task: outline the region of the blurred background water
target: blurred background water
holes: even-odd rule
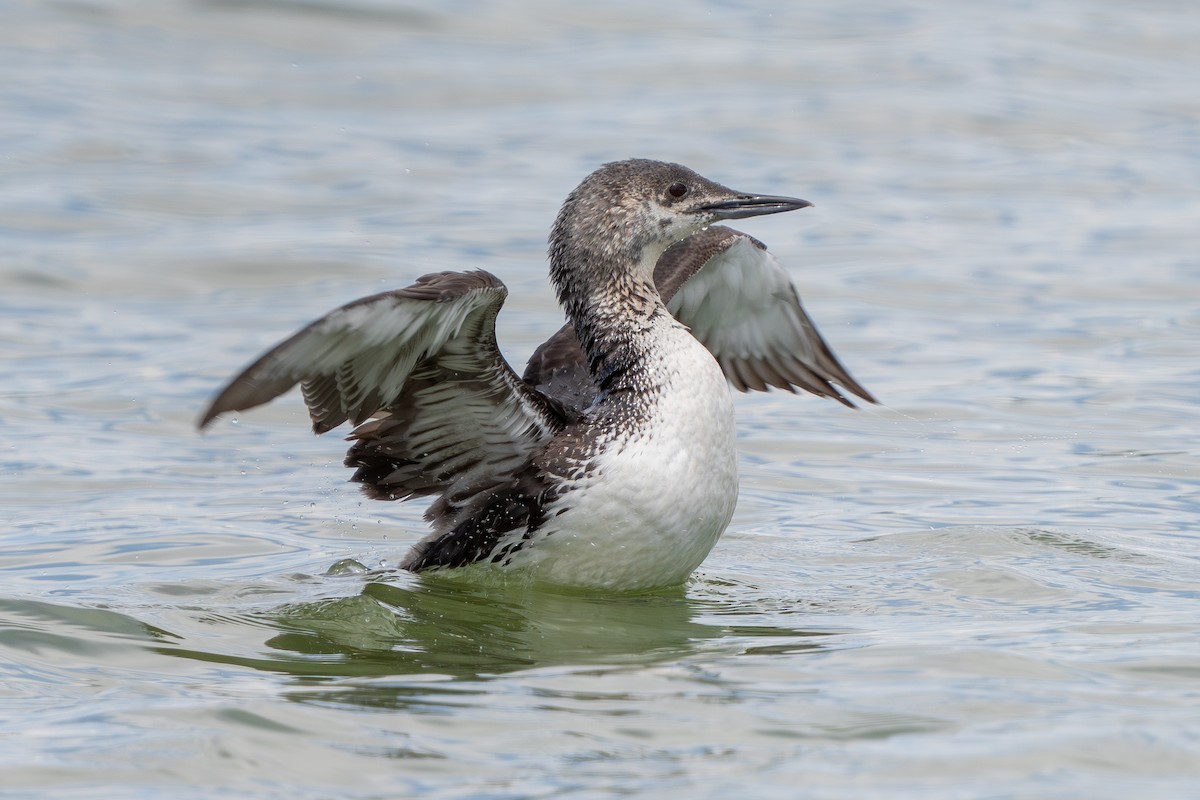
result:
[[[31,798],[734,797],[773,798],[1188,797],[1200,786],[1200,481],[1196,394],[1200,388],[1200,17],[1192,3],[1071,0],[974,5],[897,0],[851,4],[458,2],[413,4],[392,0],[11,0],[2,5],[0,108],[0,795]],[[385,571],[423,531],[420,507],[366,503],[345,480],[338,437],[313,438],[296,396],[196,435],[193,421],[214,389],[253,354],[335,305],[436,270],[487,267],[511,287],[499,334],[515,365],[562,320],[545,281],[544,239],[562,197],[600,162],[634,156],[676,160],[733,187],[809,198],[814,210],[743,223],[788,265],[825,337],[884,406],[853,412],[827,401],[778,393],[738,398],[743,496],[727,535],[685,590],[640,598],[474,592]],[[376,576],[328,568],[348,558],[385,570]]]

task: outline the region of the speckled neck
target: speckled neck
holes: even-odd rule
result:
[[[636,235],[637,226],[618,225],[619,215],[610,213],[599,217],[593,215],[586,224],[581,221],[584,212],[573,193],[563,206],[550,236],[550,275],[560,301],[586,354],[589,372],[602,392],[609,393],[644,383],[638,370],[654,347],[651,331],[657,318],[669,314],[654,284],[653,267],[666,245],[656,240],[639,240]]]

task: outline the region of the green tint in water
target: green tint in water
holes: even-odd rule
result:
[[[16,798],[288,798],[781,798],[1190,798],[1200,780],[1200,498],[1198,262],[1200,17],[1190,3],[1125,4],[1062,0],[1032,4],[447,3],[414,15],[397,0],[90,3],[8,2],[0,32],[0,178],[0,795]],[[338,304],[436,270],[489,268],[511,288],[499,331],[517,365],[562,322],[545,278],[545,236],[563,195],[602,161],[636,156],[681,161],[720,181],[813,200],[811,215],[746,221],[791,272],[825,337],[885,406],[857,412],[781,393],[737,398],[742,490],[735,520],[695,580],[681,592],[635,597],[594,597],[426,580],[386,570],[426,529],[418,504],[366,503],[346,484],[338,436],[312,437],[295,396],[239,421],[237,435],[196,436],[193,422],[215,385],[247,356]]]

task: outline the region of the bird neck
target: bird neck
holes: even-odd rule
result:
[[[663,247],[646,247],[637,252],[615,248],[591,249],[568,245],[551,249],[551,276],[562,304],[586,355],[589,373],[601,391],[607,393],[636,386],[641,372],[638,368],[652,355],[653,328],[670,316],[653,282],[653,268]]]

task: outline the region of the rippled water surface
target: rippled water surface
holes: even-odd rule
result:
[[[737,797],[772,798],[1188,797],[1200,787],[1200,482],[1197,401],[1200,385],[1200,18],[1190,2],[897,3],[534,3],[263,0],[9,2],[0,32],[0,379],[0,795],[33,798]],[[196,434],[193,421],[213,389],[253,354],[334,305],[438,269],[490,268],[512,289],[499,332],[515,364],[561,322],[545,281],[544,238],[561,198],[599,162],[632,156],[671,158],[735,187],[808,198],[815,209],[743,223],[789,266],[826,338],[883,406],[854,412],[827,401],[778,393],[738,398],[743,496],[727,535],[685,590],[641,597],[594,597],[529,590],[473,590],[398,574],[390,568],[422,531],[421,508],[368,503],[345,481],[338,436],[312,437],[296,396]]]

